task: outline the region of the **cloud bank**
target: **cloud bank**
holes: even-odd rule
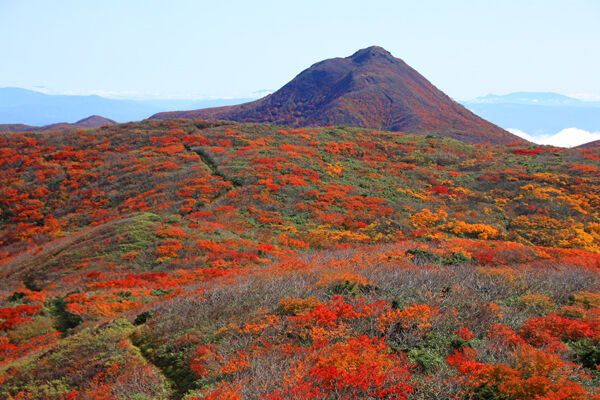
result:
[[[544,135],[532,136],[520,130],[512,128],[506,130],[520,137],[537,144],[546,145],[550,145],[560,147],[573,147],[600,139],[600,131],[592,132],[587,131],[573,127],[574,128],[566,128],[552,135]]]

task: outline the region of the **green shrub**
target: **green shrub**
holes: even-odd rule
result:
[[[461,252],[456,252],[458,253],[454,253],[450,256],[443,259],[442,262],[445,265],[460,265],[465,263],[471,261],[471,258],[465,255]]]
[[[406,251],[406,255],[413,255],[413,263],[418,264],[437,264],[441,261],[440,257],[433,253],[426,250],[416,249],[411,249]]]
[[[149,319],[153,316],[153,313],[149,311],[145,311],[137,315],[134,321],[134,325],[138,326],[144,324]]]
[[[410,360],[416,363],[423,371],[428,372],[438,368],[444,364],[444,360],[434,349],[426,348],[415,348],[410,350],[407,354]]]
[[[12,295],[8,296],[7,300],[10,302],[16,302],[22,299],[26,296],[26,294],[22,292],[15,291]]]
[[[600,343],[595,343],[588,340],[578,340],[580,341],[570,342],[569,347],[575,354],[576,358],[585,368],[596,369],[596,365],[600,365]]]
[[[66,303],[63,297],[59,296],[49,301],[47,305],[50,311],[51,315],[55,317],[55,323],[54,327],[59,331],[65,334],[79,325],[83,322],[83,319],[78,315],[71,313],[66,310]]]

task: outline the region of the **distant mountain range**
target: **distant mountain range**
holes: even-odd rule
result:
[[[203,100],[121,100],[105,98],[95,95],[86,96],[70,95],[50,95],[34,91],[18,88],[6,87],[0,89],[0,124],[22,124],[36,126],[42,126],[59,123],[79,121],[91,115],[101,115],[106,118],[119,122],[125,122],[142,120],[158,112],[172,110],[188,109],[221,106],[241,103],[251,100],[251,98]]]
[[[394,57],[382,47],[373,46],[358,51],[349,57],[328,59],[315,64],[302,72],[290,82],[274,93],[255,101],[239,105],[188,111],[166,112],[153,115],[153,119],[182,118],[221,119],[242,122],[267,122],[295,126],[316,126],[345,125],[384,130],[429,133],[452,137],[469,142],[509,143],[523,140],[479,117],[454,101],[435,87],[420,74],[400,59]]]
[[[76,123],[58,123],[41,126],[34,126],[22,124],[0,124],[0,132],[23,132],[44,131],[83,128],[97,128],[106,125],[112,125],[117,123],[116,121],[103,117],[97,115],[93,115],[75,122]]]
[[[590,102],[554,93],[538,92],[517,92],[505,95],[489,95],[462,102],[462,104],[475,113],[488,120],[506,129],[514,128],[527,133],[532,136],[552,135],[566,128],[576,128],[591,132],[600,132],[600,102]]]
[[[448,121],[446,111],[452,109],[435,102],[446,95],[433,88],[434,97],[427,99],[419,98],[419,88],[431,86],[426,80],[408,66],[403,67],[406,74],[402,79],[388,71],[381,73],[372,71],[367,74],[357,72],[368,64],[349,61],[353,57],[329,60],[317,64],[301,74],[277,93],[236,108],[206,108],[241,104],[254,99],[244,98],[201,100],[118,100],[97,96],[51,95],[19,88],[0,88],[0,131],[34,131],[82,126],[81,121],[91,116],[101,115],[107,119],[98,125],[141,120],[164,111],[205,109],[200,112],[190,112],[213,117],[241,118],[234,110],[244,109],[247,114],[249,105],[262,104],[262,110],[253,110],[255,119],[294,124],[309,123],[333,124],[337,121],[342,124],[372,126],[384,129],[416,129],[419,114],[427,115],[427,107],[421,107],[422,103],[438,104],[443,114],[436,123],[443,125]],[[552,136],[568,128],[576,128],[589,132],[600,132],[600,102],[584,101],[560,94],[547,92],[516,92],[504,95],[489,95],[459,102],[468,110],[505,129],[514,129],[527,133],[531,138]],[[420,77],[419,84],[413,90],[406,86],[388,99],[389,88],[408,76],[410,71]],[[347,79],[328,92],[323,82],[346,70]],[[372,55],[380,54],[380,63],[392,55],[377,47]],[[312,91],[311,84],[316,91],[313,97],[300,97],[299,93]],[[367,96],[374,96],[375,102],[368,107],[364,107]],[[158,114],[156,118],[174,115],[185,115],[185,111],[172,114]],[[409,118],[407,111],[416,104],[418,109]],[[324,78],[323,71],[331,68],[336,71],[333,75],[331,70],[328,78]],[[354,72],[350,77],[347,73],[349,65],[354,65]],[[458,114],[469,115],[468,111],[459,109]],[[406,96],[413,98],[414,104],[409,105]],[[265,106],[276,106],[268,112],[264,111]],[[386,107],[393,111],[381,113]],[[307,108],[297,107],[302,102]],[[252,120],[248,114],[244,120]],[[396,118],[390,112],[397,112]]]
[[[515,92],[503,95],[499,95],[491,94],[473,99],[465,103],[472,104],[504,104],[508,103],[513,104],[534,105],[543,106],[565,106],[588,107],[600,107],[600,102],[586,101],[556,93],[548,92]]]

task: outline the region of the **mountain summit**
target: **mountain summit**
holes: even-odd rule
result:
[[[328,59],[315,64],[302,72],[279,90],[259,100],[238,105],[188,111],[170,112],[155,114],[152,119],[185,118],[219,119],[243,122],[266,122],[297,126],[309,126],[348,125],[383,130],[430,133],[447,136],[470,142],[508,143],[522,140],[472,113],[439,90],[402,60],[394,57],[386,50],[376,45],[358,51],[349,57]]]

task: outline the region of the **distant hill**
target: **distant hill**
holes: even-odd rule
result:
[[[72,95],[49,95],[35,91],[18,88],[6,87],[0,89],[0,124],[43,126],[68,121],[77,121],[90,115],[102,115],[115,121],[122,122],[137,121],[147,118],[156,112],[188,108],[211,107],[243,103],[252,99],[247,98],[233,99],[185,100],[124,100],[110,99],[95,95],[86,96]]]
[[[20,124],[0,124],[0,132],[25,132],[57,130],[77,128],[96,128],[107,125],[112,125],[117,123],[116,121],[97,115],[93,115],[72,123],[63,122],[41,126],[35,126]]]
[[[439,90],[416,71],[381,47],[373,46],[358,51],[350,57],[329,59],[315,64],[301,73],[290,82],[274,93],[256,101],[233,106],[187,111],[161,113],[154,115],[153,119],[184,118],[218,119],[245,122],[266,122],[297,126],[314,126],[345,125],[377,129],[438,134],[470,142],[508,143],[522,140],[472,113]]]
[[[92,128],[99,127],[105,125],[111,125],[116,124],[116,121],[100,116],[96,115],[92,115],[92,116],[82,119],[76,122],[75,125],[84,126]]]
[[[467,108],[486,119],[506,129],[514,128],[534,136],[554,134],[564,129],[574,127],[591,132],[600,131],[600,102],[590,102],[554,93],[538,92],[517,92],[505,95],[490,95],[462,102]]]

